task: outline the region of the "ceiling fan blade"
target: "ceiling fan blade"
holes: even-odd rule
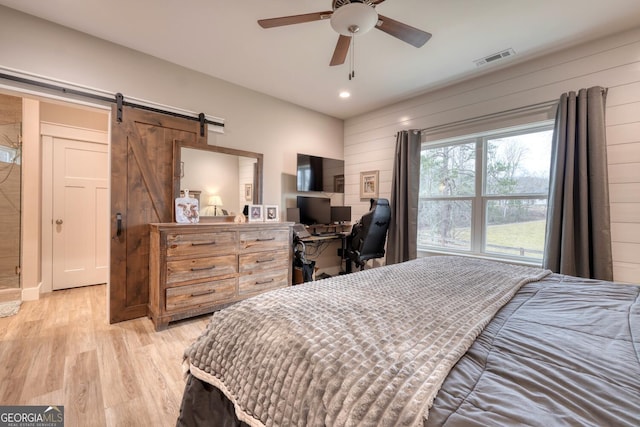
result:
[[[270,28],[289,25],[310,22],[316,21],[324,19],[328,19],[332,15],[333,11],[326,11],[322,12],[319,12],[299,15],[295,15],[275,18],[266,19],[262,19],[257,21],[259,25],[263,28]]]
[[[330,64],[330,66],[340,65],[344,63],[348,52],[351,40],[351,36],[340,35],[332,58]]]
[[[372,4],[375,6],[384,2],[386,0],[376,0],[372,1]]]
[[[431,38],[431,34],[382,15],[378,15],[378,23],[375,27],[384,32],[418,48],[422,46]]]

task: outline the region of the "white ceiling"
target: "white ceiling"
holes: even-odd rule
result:
[[[355,52],[355,79],[348,81],[348,65],[328,67],[338,36],[326,20],[263,30],[255,21],[259,19],[331,10],[331,0],[75,0],[0,0],[1,4],[222,79],[339,118],[348,118],[413,96],[419,93],[555,50],[635,27],[640,26],[640,0],[387,0],[376,7],[378,13],[432,33],[434,37],[421,48],[416,48],[376,29],[357,37]],[[512,47],[517,55],[479,69],[472,61]],[[337,96],[341,90],[349,90],[353,96],[343,100]]]

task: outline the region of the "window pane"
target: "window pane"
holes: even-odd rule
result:
[[[485,252],[509,255],[527,258],[542,259],[544,247],[547,200],[527,199],[493,200],[487,202]]]
[[[538,132],[512,136],[488,139],[487,146],[486,195],[533,194],[547,194],[548,190],[551,147],[552,129]]]
[[[420,197],[446,196],[471,196],[475,194],[475,143],[467,143],[441,147],[423,149],[421,153],[421,172]]]
[[[470,200],[441,200],[436,201],[432,200],[427,201],[421,200],[419,205],[418,228],[418,246],[434,246],[444,248],[470,250],[471,246],[470,242],[470,238],[472,203]]]

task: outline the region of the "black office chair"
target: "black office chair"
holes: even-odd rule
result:
[[[368,260],[383,257],[385,253],[385,245],[387,232],[389,225],[391,213],[389,203],[387,199],[371,199],[370,211],[363,215],[361,219],[353,226],[351,234],[347,238],[345,259],[346,257],[346,272],[350,274],[353,263],[362,270]]]

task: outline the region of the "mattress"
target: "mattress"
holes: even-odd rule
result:
[[[480,329],[460,359],[456,359],[440,384],[433,405],[429,403],[416,419],[425,426],[517,425],[640,425],[640,364],[638,360],[640,317],[638,302],[639,287],[580,279],[557,275],[539,275],[535,281],[519,279],[514,291],[484,328]],[[208,425],[233,426],[258,425],[239,416],[235,395],[215,381],[204,381],[189,374],[177,425]],[[403,418],[396,418],[338,421],[328,418],[315,421],[315,425],[416,425]],[[307,425],[306,421],[289,420],[278,425]],[[471,263],[481,272],[492,262]],[[323,281],[305,286],[322,287]],[[451,259],[443,258],[445,265],[453,265]],[[414,308],[411,315],[420,316],[420,312]]]

